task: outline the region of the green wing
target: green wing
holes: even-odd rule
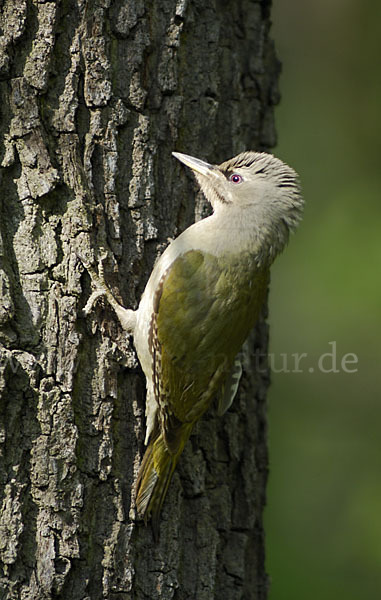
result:
[[[151,331],[154,338],[154,374],[156,398],[158,402],[161,424],[171,451],[176,452],[180,443],[176,431],[180,432],[182,424],[195,422],[206,410],[230,371],[236,355],[257,319],[266,294],[268,282],[268,271],[255,269],[253,260],[249,255],[222,259],[197,251],[190,251],[175,260],[162,282]]]

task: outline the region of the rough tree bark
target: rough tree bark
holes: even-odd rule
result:
[[[259,356],[267,353],[267,327],[263,319],[250,340],[239,397],[224,418],[217,418],[212,409],[195,430],[177,469],[163,510],[160,542],[154,545],[151,530],[135,520],[133,486],[144,448],[144,379],[129,339],[124,335],[111,308],[100,303],[88,319],[81,311],[90,293],[90,280],[78,257],[96,261],[102,247],[110,250],[105,275],[123,305],[136,307],[156,257],[174,237],[208,210],[192,179],[170,154],[174,149],[218,162],[246,149],[267,149],[274,145],[273,106],[276,101],[278,65],[269,36],[269,2],[245,0],[61,0],[2,0],[0,56],[1,123],[0,272],[0,371],[1,411],[0,516],[1,598],[90,600],[106,599],[264,599],[266,595],[262,517],[267,469],[265,398],[268,376]]]

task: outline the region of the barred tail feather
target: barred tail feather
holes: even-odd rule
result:
[[[137,494],[136,501],[138,516],[147,522],[151,516],[153,530],[155,539],[158,539],[159,520],[161,509],[175,468],[179,457],[180,453],[174,455],[169,452],[161,434],[155,439],[151,441],[145,453],[139,473],[137,483]]]
[[[193,427],[193,423],[182,423],[177,427],[173,427],[170,432],[160,433],[156,430],[146,450],[139,472],[136,487],[137,491],[136,496],[137,515],[147,523],[148,519],[152,519],[153,534],[156,540],[158,539],[159,523],[160,513],[175,469],[180,456],[189,437]]]

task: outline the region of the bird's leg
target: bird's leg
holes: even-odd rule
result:
[[[92,293],[83,310],[83,311],[87,316],[100,296],[105,296],[108,301],[115,311],[124,330],[132,333],[134,329],[136,320],[136,311],[124,308],[115,298],[105,282],[103,263],[107,257],[107,253],[105,251],[101,256],[98,263],[98,273],[92,265],[83,263],[85,267],[90,275],[92,282],[96,289]]]

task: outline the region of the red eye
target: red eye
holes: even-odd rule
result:
[[[234,173],[229,178],[230,181],[234,183],[241,183],[243,181],[242,177],[238,174]]]

